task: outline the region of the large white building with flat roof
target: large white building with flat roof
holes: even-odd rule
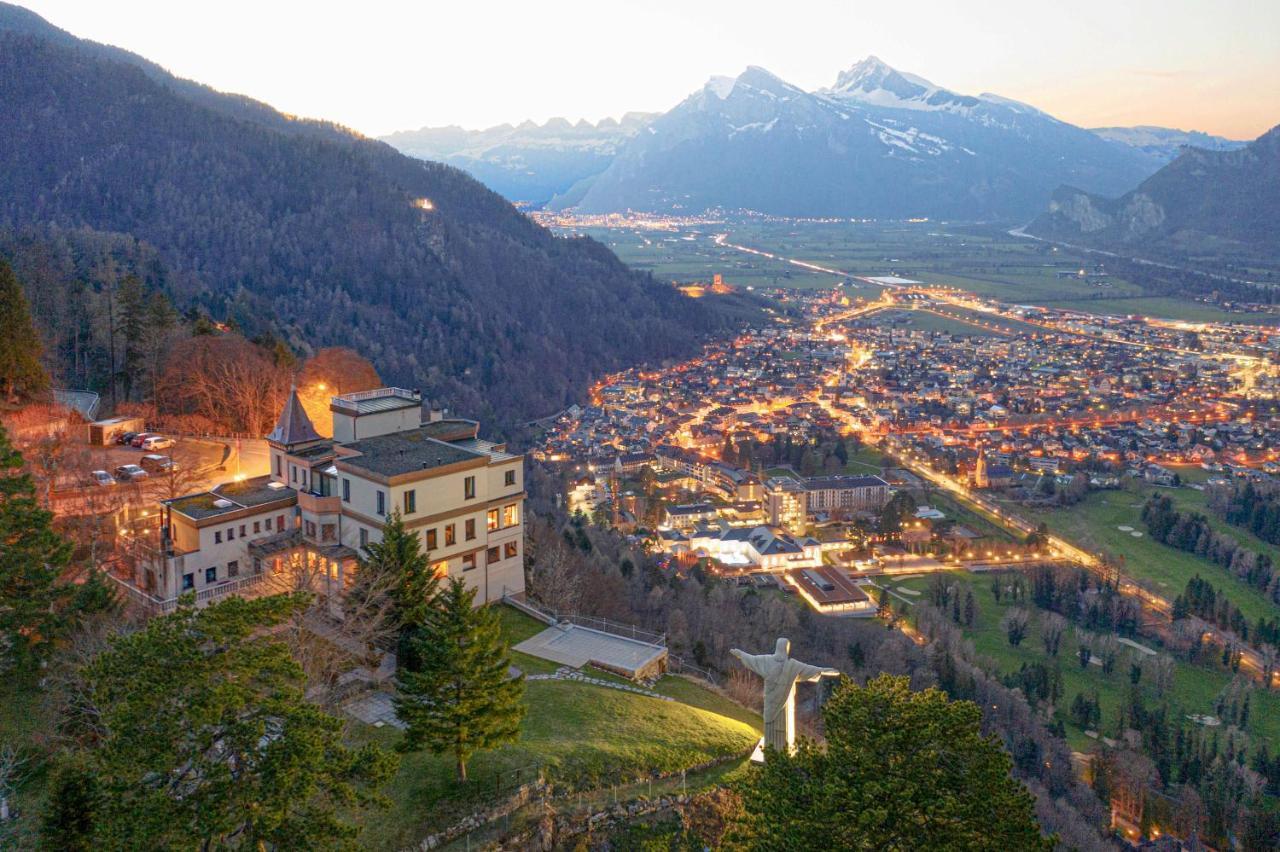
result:
[[[350,585],[364,546],[381,538],[383,527],[395,512],[418,538],[439,576],[462,577],[483,604],[524,590],[524,456],[509,453],[504,445],[479,438],[478,423],[424,411],[419,393],[397,387],[333,397],[334,439],[318,435],[294,392],[269,436],[269,474],[163,502],[157,543],[139,543],[135,570],[127,585],[133,595],[158,610],[170,610],[182,594],[193,593],[198,603],[233,594],[305,587],[330,596]]]

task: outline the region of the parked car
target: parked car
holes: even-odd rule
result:
[[[143,468],[136,464],[126,464],[117,467],[114,472],[116,479],[122,482],[131,482],[143,479],[148,478],[149,474]]]
[[[177,443],[173,438],[160,435],[152,435],[143,440],[140,446],[145,451],[152,451],[171,448]]]
[[[93,486],[103,487],[116,485],[116,481],[111,474],[104,470],[95,470],[90,473],[87,479],[87,484]]]
[[[149,454],[142,456],[139,463],[142,469],[148,473],[160,474],[167,472],[175,467],[172,459],[168,456],[157,454]]]
[[[127,446],[132,444],[133,439],[140,433],[133,431],[125,431],[116,437],[116,443],[118,444]]]
[[[130,440],[129,445],[137,448],[141,447],[143,442],[148,438],[156,434],[157,433],[141,432],[135,434],[133,438]]]

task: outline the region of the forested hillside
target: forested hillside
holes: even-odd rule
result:
[[[580,390],[593,375],[622,364],[683,354],[725,322],[708,301],[692,302],[664,284],[626,269],[607,249],[592,241],[558,239],[455,168],[406,158],[387,146],[322,124],[294,122],[243,99],[222,96],[105,53],[101,45],[79,44],[56,29],[44,34],[25,17],[22,33],[4,29],[15,17],[0,16],[0,222],[9,246],[46,256],[43,268],[69,294],[82,285],[95,292],[131,271],[166,291],[180,310],[195,310],[237,325],[251,336],[272,331],[302,352],[321,345],[349,345],[371,358],[387,381],[416,386],[448,406],[507,422],[552,411]],[[37,319],[47,331],[57,330],[65,304],[51,304],[49,294],[32,299]],[[136,240],[116,271],[111,253]],[[74,281],[58,278],[57,269],[79,269]],[[26,255],[14,258],[19,269],[33,266]],[[115,250],[84,249],[111,240]],[[54,369],[75,372],[73,363],[59,362]],[[83,255],[96,255],[87,274]]]

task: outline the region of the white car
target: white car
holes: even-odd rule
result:
[[[114,472],[116,479],[122,482],[131,482],[142,479],[148,478],[148,472],[136,464],[126,464],[117,467]]]
[[[158,450],[167,449],[175,446],[176,442],[173,438],[160,435],[153,435],[144,439],[140,446],[143,451],[150,452]]]
[[[88,484],[94,486],[103,487],[114,486],[116,481],[107,470],[96,470],[91,472],[88,478]]]

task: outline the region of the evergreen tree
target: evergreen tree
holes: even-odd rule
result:
[[[111,602],[111,595],[95,574],[79,585],[66,576],[73,545],[52,528],[53,514],[39,506],[32,476],[22,472],[23,458],[12,446],[4,429],[0,426],[0,670],[11,668],[30,671],[80,613],[106,608]]]
[[[4,259],[0,257],[0,379],[7,399],[12,403],[21,397],[29,398],[48,388],[49,380],[40,361],[42,346],[33,324],[27,300],[14,272]]]
[[[440,593],[437,606],[428,612],[426,620],[411,640],[421,667],[416,672],[402,667],[397,674],[398,693],[395,702],[398,717],[409,726],[400,748],[408,752],[426,748],[435,754],[452,753],[460,782],[467,780],[466,764],[474,753],[517,740],[526,708],[523,702],[524,676],[509,677],[510,662],[507,645],[501,637],[499,615],[494,609],[474,607],[475,589],[468,589],[461,578],[454,577]]]
[[[368,582],[362,585],[358,578],[353,591],[358,594],[378,582],[376,578],[389,576],[396,578],[392,584],[396,601],[396,618],[401,626],[412,628],[423,624],[427,613],[432,607],[438,591],[439,581],[430,564],[429,554],[423,552],[418,534],[406,528],[397,510],[383,526],[381,541],[368,543],[360,560],[357,576],[368,573]]]
[[[98,780],[82,755],[73,753],[66,756],[57,766],[50,784],[48,801],[41,819],[40,848],[49,852],[91,852],[95,849],[93,831],[102,803]]]
[[[970,701],[952,701],[937,687],[912,693],[908,677],[881,675],[862,687],[850,681],[841,682],[823,708],[826,748],[803,738],[792,755],[770,750],[762,767],[752,771],[743,782],[744,820],[739,832],[744,847],[756,850],[829,849],[1052,849],[1054,841],[1042,837],[1033,814],[1034,797],[1010,775],[1011,761],[995,739],[980,735],[980,709]]]
[[[307,606],[308,596],[297,593],[247,600],[233,597],[199,610],[189,606],[152,620],[139,632],[119,636],[85,668],[86,711],[97,723],[98,738],[84,744],[84,756],[101,792],[91,831],[95,849],[320,849],[350,846],[360,827],[349,820],[357,809],[382,801],[373,791],[395,772],[396,757],[372,744],[352,751],[341,744],[342,721],[304,699],[305,675],[285,644],[269,631]]]
[[[131,399],[135,385],[145,365],[145,341],[147,334],[147,308],[146,293],[141,280],[137,275],[129,274],[122,279],[117,289],[116,298],[119,308],[120,333],[123,339],[123,355],[119,365],[118,379],[123,391],[123,399]]]

